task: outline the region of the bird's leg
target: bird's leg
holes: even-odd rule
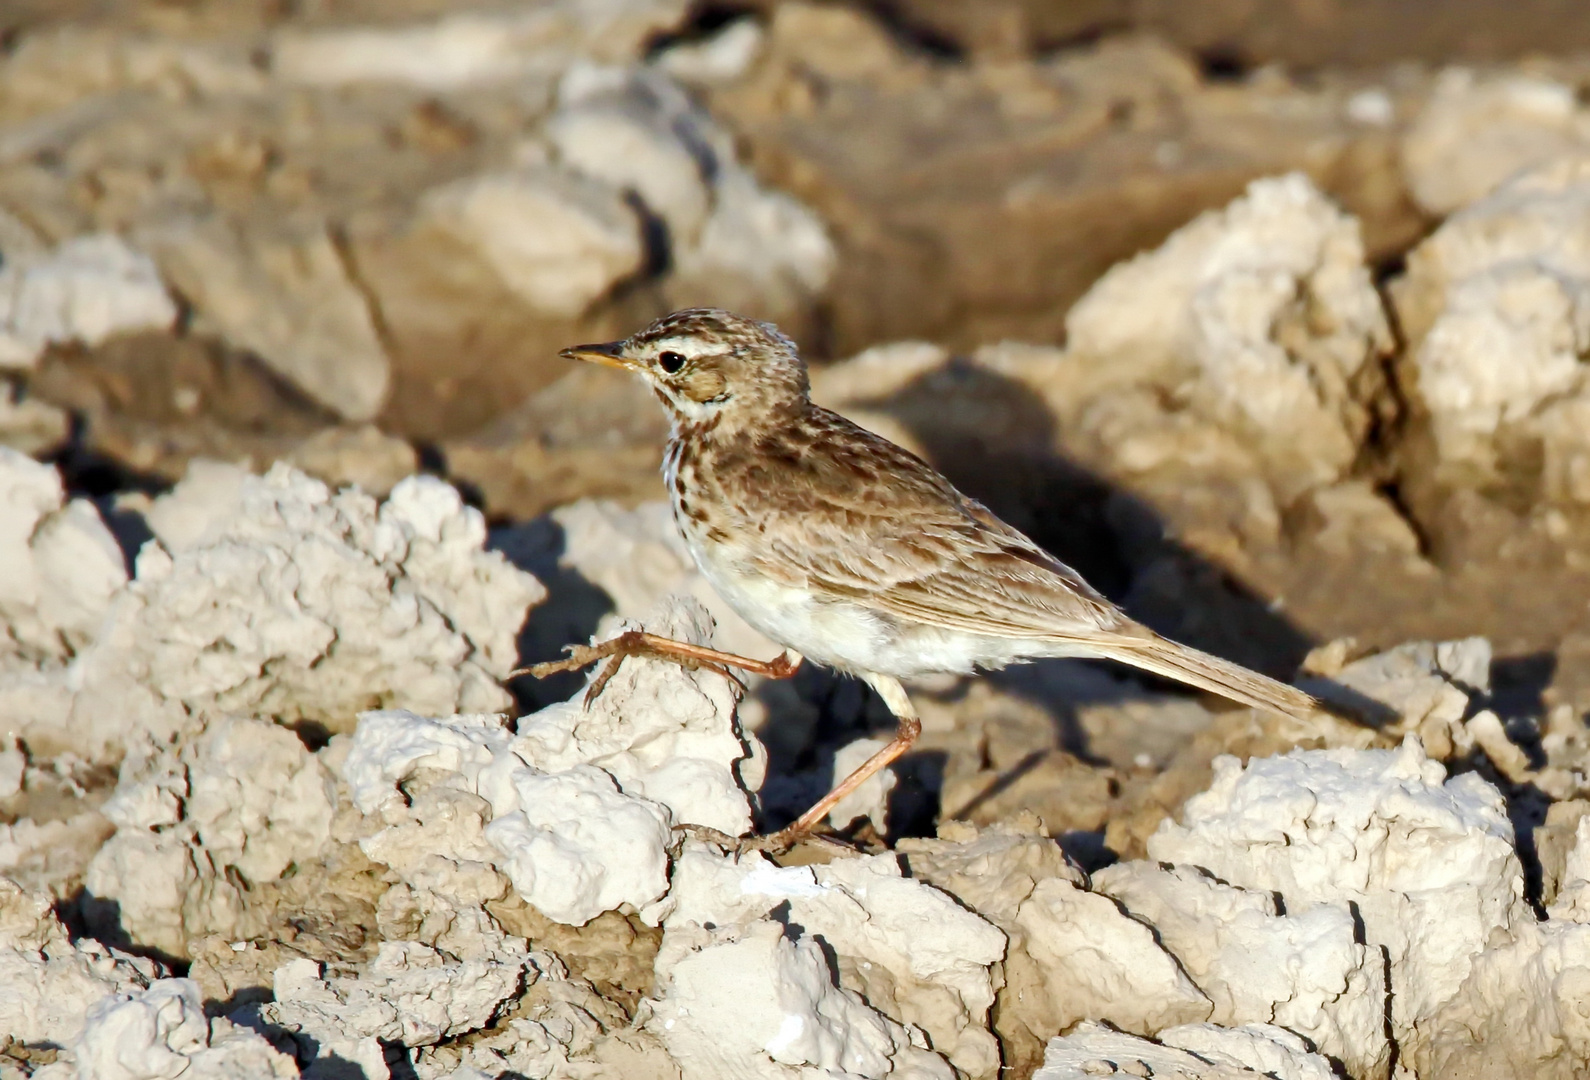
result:
[[[561,660],[545,662],[510,672],[509,679],[525,674],[540,679],[559,672],[580,669],[605,658],[607,662],[587,690],[584,701],[587,706],[596,698],[616,672],[626,656],[645,656],[673,661],[689,668],[707,666],[734,680],[727,668],[735,668],[774,679],[793,677],[804,659],[791,649],[768,661],[757,660],[632,629],[596,645],[572,645],[567,647],[568,656]]]
[[[897,733],[892,741],[872,756],[789,826],[767,837],[758,845],[774,851],[785,850],[813,829],[831,812],[835,805],[882,769],[910,750],[921,732],[920,721],[903,687],[898,680],[883,675],[868,675],[865,679],[879,694],[897,720]]]

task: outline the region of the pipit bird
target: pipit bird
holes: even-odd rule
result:
[[[785,847],[817,825],[840,799],[913,746],[921,725],[900,680],[932,673],[968,673],[1045,657],[1109,658],[1243,703],[1301,718],[1316,704],[1309,695],[1235,664],[1166,639],[1126,616],[1068,567],[956,488],[920,458],[810,401],[807,370],[793,343],[773,326],[710,308],[670,314],[624,341],[568,347],[561,355],[636,372],[649,384],[673,420],[662,468],[677,524],[700,570],[734,610],[786,651],[771,662],[756,660],[634,631],[596,646],[573,646],[568,658],[527,669],[537,677],[609,659],[586,697],[597,695],[625,655],[645,654],[780,677],[792,676],[804,659],[861,677],[877,692],[899,722],[894,739],[788,827],[766,839],[768,847]]]

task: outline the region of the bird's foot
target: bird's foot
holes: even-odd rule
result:
[[[727,655],[632,629],[596,645],[573,644],[565,647],[566,657],[511,671],[508,679],[527,674],[539,680],[560,672],[582,669],[602,660],[607,660],[588,687],[582,700],[587,709],[618,671],[625,657],[640,656],[673,662],[691,670],[705,668],[716,672],[730,681],[740,696],[745,692],[745,684],[730,671],[726,663],[700,654]]]

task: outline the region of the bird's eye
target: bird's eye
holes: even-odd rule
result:
[[[657,359],[659,365],[663,371],[670,374],[678,372],[684,364],[686,358],[680,353],[676,351],[665,351],[660,353]]]

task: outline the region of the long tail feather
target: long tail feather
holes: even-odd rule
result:
[[[1241,704],[1274,711],[1303,720],[1319,705],[1309,694],[1260,674],[1240,665],[1157,636],[1140,642],[1125,643],[1100,650],[1108,658],[1209,691]]]

